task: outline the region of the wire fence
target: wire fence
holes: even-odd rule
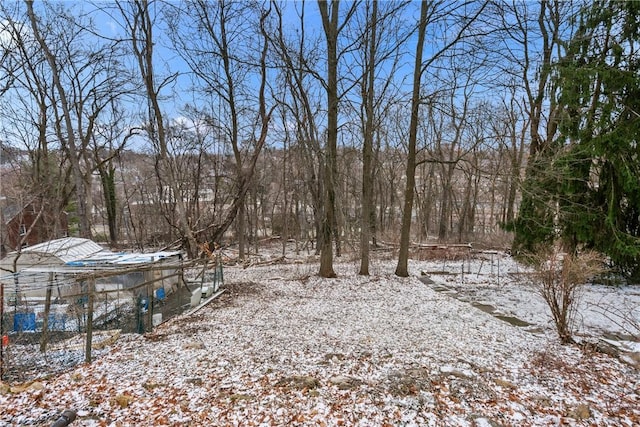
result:
[[[10,277],[4,276],[0,285],[0,334],[2,341],[0,348],[0,381],[23,382],[64,371],[80,363],[89,362],[104,352],[124,333],[147,333],[164,321],[202,303],[203,299],[213,296],[224,281],[222,263],[219,255],[194,261],[106,270],[59,269],[47,272],[17,273]]]

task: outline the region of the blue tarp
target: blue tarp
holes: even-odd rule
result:
[[[14,331],[18,332],[29,331],[35,331],[36,327],[36,318],[35,313],[16,313],[14,316]]]
[[[66,330],[66,324],[67,316],[63,314],[55,314],[51,313],[53,314],[49,314],[48,321],[48,330],[62,331]]]

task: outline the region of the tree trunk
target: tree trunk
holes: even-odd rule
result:
[[[338,65],[337,50],[339,1],[335,0],[331,2],[331,8],[328,7],[327,1],[319,0],[318,3],[327,44],[327,83],[326,87],[327,97],[327,138],[325,152],[324,199],[324,217],[322,221],[320,266],[319,275],[326,278],[336,277],[333,267],[333,255],[332,238],[335,231],[334,227],[336,223],[336,195],[335,191],[337,162],[338,106],[337,65]]]
[[[245,249],[246,241],[246,237],[245,230],[246,232],[245,217],[246,213],[244,197],[239,203],[238,208],[238,212],[236,218],[236,230],[238,242],[238,256],[240,260],[244,260],[246,253],[246,247]]]
[[[56,132],[61,141],[70,161],[73,180],[75,187],[78,206],[79,228],[80,237],[87,238],[91,238],[91,233],[90,210],[87,203],[90,199],[90,194],[89,190],[90,184],[85,182],[79,160],[80,154],[76,144],[76,140],[71,115],[71,109],[68,104],[67,93],[61,82],[60,75],[60,71],[55,56],[52,52],[41,34],[39,26],[33,10],[33,2],[25,0],[28,15],[34,37],[43,51],[49,66],[51,70],[53,82],[59,97],[59,101],[63,116],[64,126],[59,122],[56,126]]]
[[[268,38],[264,26],[264,22],[268,16],[268,11],[261,14],[260,25],[260,30],[263,37],[263,42],[260,59],[260,82],[258,108],[259,108],[258,117],[261,126],[259,135],[255,143],[254,149],[246,165],[238,171],[238,188],[231,206],[221,223],[208,225],[207,230],[212,228],[211,239],[212,243],[217,243],[235,220],[249,190],[259,156],[265,144],[274,107],[271,107],[267,112],[265,96],[267,81],[266,63],[268,44]],[[240,154],[237,144],[235,146],[236,154]],[[240,157],[236,156],[236,162]]]
[[[406,170],[405,174],[406,178],[406,184],[404,194],[404,206],[403,210],[398,263],[395,272],[396,275],[402,277],[408,277],[408,253],[409,247],[415,185],[416,152],[418,117],[420,102],[420,85],[422,73],[422,67],[423,47],[426,34],[428,2],[424,1],[421,4],[421,10],[420,19],[418,25],[418,35],[416,49],[416,53],[413,76],[413,84],[411,106],[411,112]]]
[[[367,83],[363,82],[364,91],[365,113],[366,117],[365,122],[363,138],[363,167],[362,190],[362,201],[360,235],[360,247],[361,259],[359,275],[369,275],[369,258],[372,227],[373,211],[373,190],[374,186],[373,173],[373,149],[374,127],[374,90],[376,65],[375,60],[376,48],[377,14],[378,4],[377,0],[373,0],[370,21],[370,36],[368,40],[369,46],[369,57],[370,61],[367,72]]]
[[[118,236],[117,227],[117,207],[115,181],[115,167],[109,165],[105,167],[101,165],[98,169],[101,180],[104,201],[106,210],[110,244],[113,247],[117,245]]]
[[[449,219],[451,215],[452,193],[452,188],[451,183],[453,172],[453,166],[449,164],[446,168],[443,167],[442,187],[443,189],[441,197],[441,206],[438,230],[438,240],[443,242],[447,239],[449,227]]]

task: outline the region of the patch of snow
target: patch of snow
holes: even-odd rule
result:
[[[120,425],[260,426],[281,425],[314,426],[447,426],[502,425],[577,425],[584,422],[601,426],[631,426],[640,423],[640,379],[636,369],[604,354],[585,354],[573,347],[559,345],[553,333],[533,334],[504,322],[413,277],[399,278],[392,274],[396,264],[390,261],[374,261],[368,277],[357,276],[358,262],[336,264],[337,279],[323,279],[316,276],[318,263],[289,263],[245,268],[238,266],[225,269],[225,293],[195,314],[176,316],[146,335],[124,335],[96,362],[41,381],[41,388],[0,391],[0,425],[50,424],[65,407],[79,411],[74,426]],[[531,292],[506,278],[506,271],[523,269],[505,258],[499,271],[484,273],[489,265],[472,264],[463,284],[459,276],[438,279],[441,283],[469,288],[484,288],[480,299],[532,323],[544,324],[541,313],[522,314]],[[434,268],[443,269],[442,263],[413,262],[409,265],[414,274]],[[574,409],[583,404],[588,410],[588,420],[577,420]],[[334,378],[350,379],[346,387],[337,387]],[[461,265],[443,265],[458,272]]]
[[[511,316],[553,332],[553,321],[548,308],[531,278],[532,271],[519,264],[509,256],[495,256],[489,260],[475,259],[468,261],[429,262],[413,261],[414,269],[424,272],[440,270],[450,274],[428,274],[435,286],[443,286],[456,293],[457,298],[493,306],[499,314]],[[592,284],[586,284],[579,290],[577,328],[576,335],[597,338],[606,335],[621,337],[640,335],[640,289],[636,286],[623,286],[617,287]]]

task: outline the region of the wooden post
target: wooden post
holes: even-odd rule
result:
[[[153,288],[154,286],[152,282],[151,284],[147,285],[147,320],[146,331],[151,332],[153,329],[153,325],[152,321],[153,315],[153,305],[154,295]]]
[[[49,327],[48,323],[50,311],[51,298],[52,294],[53,277],[53,273],[50,271],[47,285],[46,294],[42,332],[40,344],[40,352],[43,353],[46,351],[46,347],[48,342],[48,331]]]
[[[154,273],[154,269],[151,269],[145,273],[145,278],[148,283],[146,287],[147,299],[147,313],[146,320],[145,331],[148,332],[152,331],[153,325],[152,326],[153,306],[153,300],[154,296],[153,291],[155,280]]]
[[[203,262],[203,265],[201,273],[201,279],[200,292],[202,293],[204,285],[205,279],[205,275],[209,261],[209,260],[208,256]]]
[[[85,353],[85,363],[91,363],[92,355],[92,342],[93,322],[94,296],[95,282],[95,278],[89,278],[88,284],[87,295],[88,293],[87,312],[86,334]]]

